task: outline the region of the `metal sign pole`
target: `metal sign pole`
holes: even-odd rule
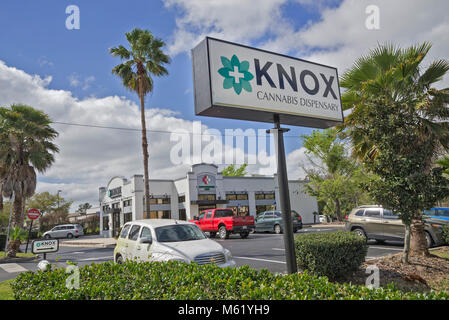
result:
[[[27,253],[28,246],[31,232],[33,223],[34,220],[31,220],[29,231],[27,239],[26,250],[25,248],[25,253]]]
[[[290,130],[285,128],[280,128],[280,122],[279,115],[275,113],[274,120],[275,128],[266,131],[270,133],[273,133],[275,137],[275,141],[277,160],[277,174],[279,193],[280,208],[282,213],[283,227],[283,233],[286,257],[287,271],[290,274],[297,273],[297,267],[294,247],[293,228],[291,214],[291,209],[287,173],[285,153],[284,144],[283,133]]]

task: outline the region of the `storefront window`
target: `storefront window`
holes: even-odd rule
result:
[[[186,215],[186,210],[184,209],[179,209],[179,220],[183,220],[185,221],[187,220]]]
[[[249,216],[249,207],[247,206],[243,206],[237,207],[239,206],[236,206],[232,207],[227,207],[230,209],[238,216]]]
[[[257,200],[274,199],[275,199],[275,194],[274,192],[270,192],[268,193],[259,193],[255,195],[255,199]]]
[[[171,211],[167,210],[160,210],[158,211],[150,211],[150,219],[170,219],[171,217]]]
[[[235,194],[226,194],[226,200],[235,200],[237,199],[237,195]]]
[[[216,200],[216,195],[214,194],[202,194],[198,195],[198,200],[207,200],[212,201]]]
[[[275,210],[275,206],[273,205],[257,205],[256,208],[256,213],[258,214],[265,211]]]
[[[129,213],[125,213],[124,216],[124,223],[131,221],[132,221],[132,214],[130,211]]]
[[[103,216],[103,231],[105,231],[109,230],[109,217],[107,216]]]
[[[150,201],[150,205],[153,204],[169,204],[171,203],[170,198],[151,198]]]
[[[246,194],[237,194],[237,200],[248,200],[248,194],[244,193]]]

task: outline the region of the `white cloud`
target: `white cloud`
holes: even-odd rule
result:
[[[442,0],[436,0],[431,3],[415,0],[390,1],[386,0],[345,0],[336,8],[326,8],[322,10],[320,20],[294,32],[287,32],[271,41],[267,42],[264,46],[274,50],[280,50],[284,52],[294,52],[297,56],[321,63],[336,66],[341,74],[360,56],[368,53],[369,49],[375,48],[380,43],[390,43],[404,47],[428,41],[434,44],[424,64],[428,64],[435,59],[448,58],[449,46],[449,24],[446,13],[449,8],[449,2]],[[364,23],[370,15],[364,12],[368,5],[374,5],[379,8],[380,28],[376,30],[369,30]],[[444,82],[439,86],[449,86],[449,80],[447,76]]]
[[[276,33],[280,25],[287,23],[282,19],[281,7],[288,0],[258,0],[257,3],[253,1],[231,0],[215,0],[211,1],[195,0],[164,0],[166,8],[176,8],[180,13],[176,20],[176,28],[171,43],[169,43],[169,54],[174,55],[184,51],[189,52],[199,41],[203,39],[206,35],[219,38],[246,43],[271,33]]]
[[[85,91],[86,90],[90,88],[90,84],[95,80],[95,77],[93,76],[89,76],[82,79],[78,74],[74,73],[68,77],[69,83],[71,87],[81,87],[81,89]]]
[[[127,177],[143,173],[140,122],[140,109],[137,104],[123,97],[116,96],[92,97],[81,99],[74,97],[70,91],[48,89],[52,77],[42,78],[8,66],[0,60],[0,106],[8,106],[14,103],[28,104],[47,113],[53,121],[76,124],[86,124],[118,128],[130,128],[135,130],[106,129],[54,123],[53,127],[60,133],[55,142],[61,150],[55,156],[55,163],[42,175],[38,177],[37,192],[49,191],[53,193],[62,190],[61,197],[75,201],[72,210],[76,209],[79,203],[88,202],[98,205],[98,188],[105,185],[111,177],[118,175]],[[149,144],[149,153],[150,179],[171,179],[183,177],[190,168],[189,164],[171,165],[170,152],[175,143],[170,143],[170,133],[180,129],[191,133],[193,130],[192,121],[179,118],[179,113],[166,109],[151,108],[146,110],[147,122]],[[245,151],[240,148],[224,146],[224,154],[232,152],[245,156]],[[259,165],[253,165],[252,172],[272,174],[273,170],[270,172]],[[201,125],[202,133],[209,128]],[[294,155],[287,158],[296,161]],[[203,146],[209,143],[203,141]]]
[[[429,2],[418,0],[344,0],[339,4],[339,0],[278,0],[272,1],[216,0],[212,1],[192,0],[164,0],[166,7],[178,9],[176,22],[177,26],[173,34],[169,47],[170,54],[175,55],[183,51],[188,52],[207,35],[251,45],[337,67],[341,75],[359,57],[381,43],[389,42],[404,47],[426,41],[433,42],[433,47],[425,63],[426,64],[437,58],[446,58],[449,51],[449,21],[447,17],[449,2],[445,0],[436,0]],[[321,14],[317,21],[300,21],[301,28],[296,29],[291,22],[291,16],[295,16],[295,12],[284,12],[285,4],[297,3],[299,6],[290,6],[288,10],[317,11]],[[370,4],[379,7],[380,29],[370,30],[365,26],[370,14],[365,11]],[[449,76],[439,86],[449,87]]]

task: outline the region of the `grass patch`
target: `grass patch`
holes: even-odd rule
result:
[[[35,254],[28,252],[30,253],[17,253],[16,256],[17,258],[34,257],[35,255]],[[0,251],[0,261],[6,257],[4,251]]]
[[[13,292],[11,287],[10,284],[13,280],[12,278],[11,280],[7,280],[2,282],[0,282],[0,300],[14,300]]]
[[[432,250],[430,253],[432,254],[448,260],[449,260],[449,251],[442,249],[438,249],[436,250]]]

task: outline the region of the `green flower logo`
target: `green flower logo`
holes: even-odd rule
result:
[[[249,82],[255,77],[248,71],[249,67],[249,61],[244,61],[240,62],[236,55],[233,55],[230,60],[223,56],[221,56],[221,60],[223,67],[218,70],[218,73],[225,78],[223,82],[223,88],[228,89],[233,88],[236,94],[238,95],[242,92],[242,88],[248,92],[252,92],[252,88]]]

